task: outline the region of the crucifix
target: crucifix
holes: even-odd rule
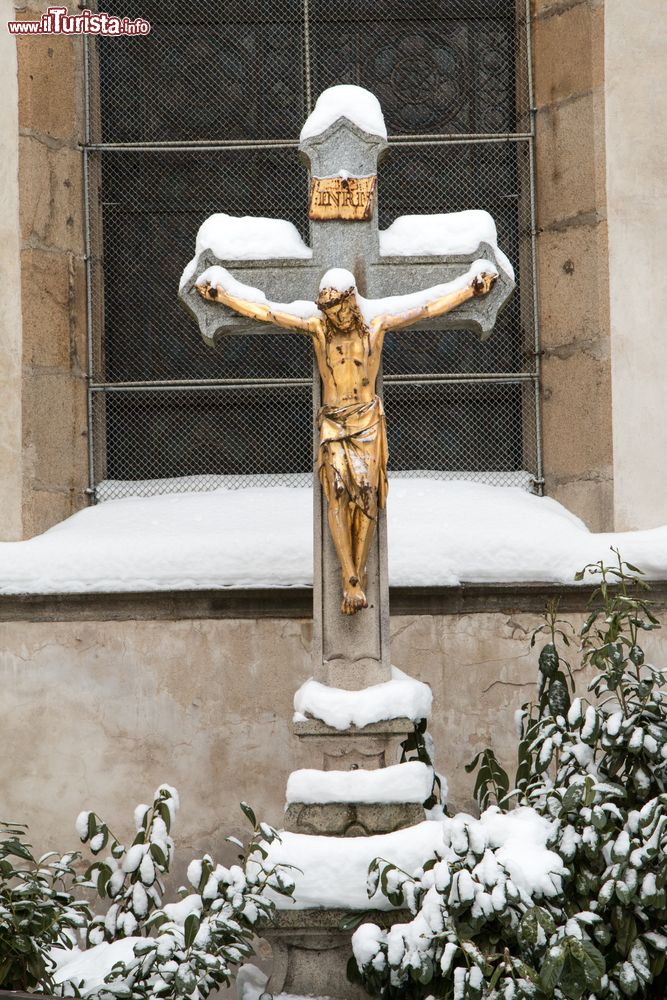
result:
[[[267,325],[309,336],[314,349],[315,467],[314,677],[333,686],[355,689],[390,679],[386,524],[383,507],[387,491],[387,453],[381,379],[381,353],[384,334],[391,329],[473,329],[484,338],[491,333],[497,314],[513,291],[513,281],[496,246],[482,240],[472,253],[421,254],[383,253],[377,219],[376,167],[387,148],[381,114],[359,123],[356,104],[367,109],[370,94],[352,86],[325,91],[314,111],[338,90],[348,101],[334,119],[317,130],[305,125],[299,152],[310,168],[311,253],[267,259],[218,258],[205,247],[184,275],[180,297],[197,319],[204,338],[211,343],[226,333],[266,332]]]

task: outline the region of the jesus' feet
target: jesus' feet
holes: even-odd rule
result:
[[[343,614],[352,615],[364,608],[368,606],[366,597],[357,577],[354,576],[343,580],[343,600],[341,606],[341,610]]]

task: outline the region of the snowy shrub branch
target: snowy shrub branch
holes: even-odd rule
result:
[[[26,828],[19,824],[0,823],[0,990],[29,990],[37,988],[51,993],[55,988],[53,978],[54,964],[49,955],[53,947],[71,948],[72,934],[90,921],[90,911],[85,900],[77,899],[71,890],[76,880],[74,865],[80,854],[73,852],[60,856],[50,851],[36,860],[26,839]]]
[[[110,844],[110,854],[102,861],[94,862],[87,871],[84,884],[97,890],[102,898],[112,900],[105,916],[95,917],[88,926],[88,949],[81,957],[83,965],[76,960],[62,967],[58,975],[64,995],[91,994],[104,998],[159,998],[175,1000],[186,997],[203,1000],[216,988],[230,984],[239,966],[254,953],[253,939],[258,929],[272,919],[275,906],[264,894],[267,887],[290,896],[294,885],[282,870],[265,865],[266,851],[263,846],[278,836],[266,823],[258,823],[252,809],[243,802],[242,809],[254,828],[252,839],[246,847],[235,838],[227,838],[242,850],[237,864],[226,867],[207,854],[191,861],[187,868],[188,887],[181,888],[179,902],[163,904],[163,876],[169,872],[175,846],[169,832],[179,806],[178,792],[166,784],[157,789],[152,806],[138,805],[134,814],[136,835],[127,849],[95,813],[81,813],[76,823],[80,838],[97,854]],[[79,974],[90,969],[90,955],[98,950],[101,965],[92,976]]]
[[[667,713],[665,709],[664,671],[645,662],[639,636],[659,626],[636,568],[619,561],[611,568],[600,563],[584,568],[598,580],[592,610],[579,636],[581,665],[598,671],[588,687],[592,700],[571,697],[572,673],[563,651],[572,644],[572,633],[550,608],[542,629],[548,640],[540,652],[538,702],[524,706],[516,776],[513,785],[490,748],[477,755],[471,767],[477,769],[475,793],[484,811],[479,820],[461,815],[445,821],[445,849],[442,857],[426,859],[421,871],[407,874],[378,859],[369,870],[369,894],[378,886],[392,903],[408,907],[412,920],[384,929],[367,923],[355,931],[350,976],[361,980],[372,994],[389,998],[442,998],[446,1000],[511,1000],[559,998],[597,1000],[630,997],[664,998],[667,943]],[[502,835],[502,824],[523,823],[531,832],[518,854],[510,849],[511,837]]]
[[[258,823],[252,809],[243,802],[242,807],[254,830],[249,845],[228,837],[240,850],[238,863],[227,867],[207,854],[190,862],[187,869],[188,886],[181,888],[178,902],[163,903],[164,881],[175,855],[171,830],[179,805],[178,792],[167,784],[158,787],[151,805],[140,804],[134,811],[135,835],[127,847],[94,812],[81,812],[75,824],[80,838],[96,856],[108,849],[106,857],[94,861],[82,876],[74,868],[81,854],[47,855],[36,861],[24,839],[25,828],[10,825],[0,829],[0,988],[33,989],[55,994],[136,1000],[147,998],[204,1000],[216,988],[230,984],[239,966],[253,954],[253,939],[257,931],[271,920],[276,906],[264,893],[267,888],[289,897],[295,888],[286,870],[268,864],[266,846],[278,836],[266,823]],[[107,910],[93,917],[87,901],[77,898],[82,889],[93,890]]]

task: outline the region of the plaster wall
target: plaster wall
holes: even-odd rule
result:
[[[18,180],[19,158],[17,63],[15,42],[6,29],[6,22],[14,17],[14,4],[9,0],[0,0],[0,117],[0,244],[0,395],[2,402],[0,409],[0,540],[15,540],[22,537],[22,504],[21,353],[22,349],[19,205],[19,184]]]
[[[667,284],[662,265],[664,233],[667,227],[667,185],[665,181],[665,162],[667,158],[667,117],[664,110],[667,87],[667,27],[663,0],[647,0],[639,5],[617,0],[607,0],[605,7],[605,108],[607,143],[606,179],[608,208],[612,378],[613,394],[614,492],[615,526],[617,530],[649,528],[667,521],[667,413],[665,403],[665,385],[667,377],[667,339],[665,335],[665,317],[667,313]]]
[[[225,834],[244,834],[244,821],[237,804],[245,798],[263,818],[280,826],[287,775],[297,766],[319,766],[299,745],[290,725],[293,692],[310,674],[311,621],[295,619],[206,620],[195,621],[13,622],[0,624],[0,688],[3,692],[2,723],[4,753],[0,757],[0,778],[4,815],[30,824],[32,840],[40,848],[65,848],[77,843],[72,824],[81,808],[94,808],[120,836],[129,835],[133,805],[148,798],[161,781],[172,783],[181,791],[182,809],[175,831],[180,862],[175,881],[183,878],[183,863],[199,851],[223,856]],[[537,614],[480,613],[392,617],[392,660],[398,667],[433,686],[434,709],[431,727],[437,751],[436,765],[450,780],[450,800],[455,807],[472,809],[472,779],[462,768],[478,750],[493,745],[510,765],[516,746],[514,712],[535,693],[537,650],[529,650],[530,631],[542,621]],[[656,662],[667,662],[667,637],[649,636],[646,645]]]

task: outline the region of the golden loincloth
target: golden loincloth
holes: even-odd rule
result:
[[[376,519],[378,507],[384,508],[388,489],[387,478],[387,464],[388,454],[385,417],[382,402],[376,395],[370,402],[356,403],[339,407],[327,405],[320,408],[318,415],[318,425],[320,437],[318,472],[323,491],[330,503],[332,482],[337,494],[341,488],[347,493],[351,501],[371,519]],[[333,478],[327,475],[326,468],[333,470]]]

